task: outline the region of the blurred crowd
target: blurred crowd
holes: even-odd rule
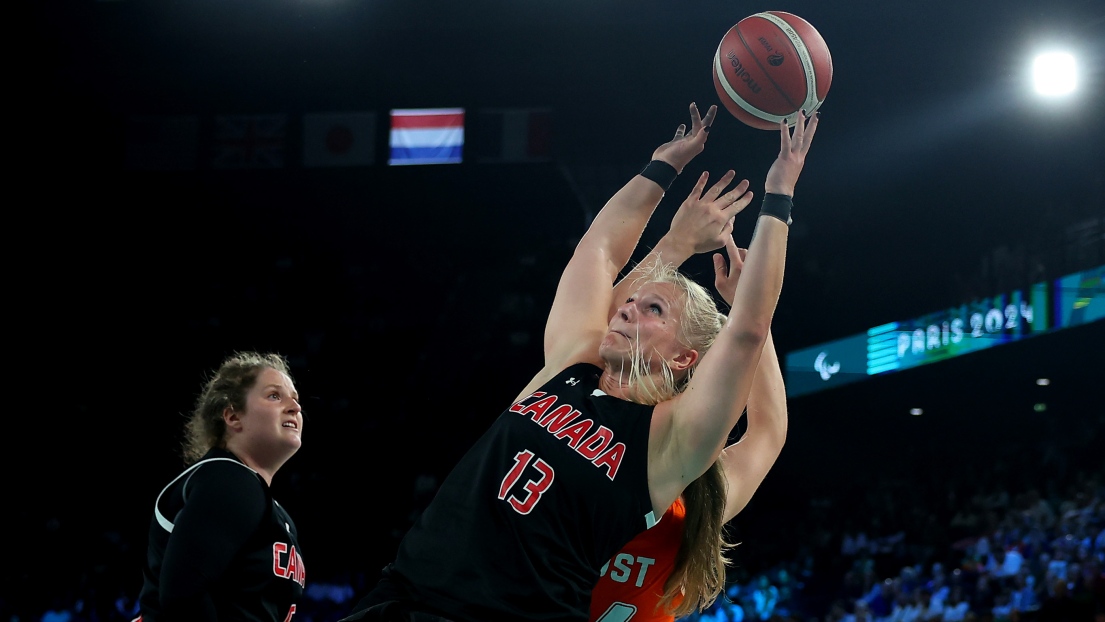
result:
[[[730,581],[725,596],[718,599],[709,610],[687,619],[722,622],[746,620],[825,622],[954,622],[963,620],[1105,622],[1105,464],[1099,442],[1090,441],[1080,452],[1062,456],[1060,463],[1044,466],[1030,457],[991,464],[991,470],[981,472],[985,483],[968,484],[979,473],[960,467],[960,478],[945,482],[943,502],[919,489],[900,491],[893,480],[883,478],[878,486],[867,488],[864,500],[848,502],[847,516],[838,517],[842,529],[820,535],[820,542],[809,542],[798,559],[782,560],[765,570]],[[832,523],[835,503],[822,500],[810,505],[815,521]]]

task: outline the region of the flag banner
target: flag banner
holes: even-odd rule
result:
[[[440,109],[392,109],[391,114],[390,147],[389,165],[435,164],[456,163],[461,162],[464,142],[464,110],[459,108],[444,108]]]
[[[471,137],[471,152],[478,162],[495,163],[528,162],[541,162],[550,161],[552,156],[552,110],[545,108],[505,108],[501,109],[482,109],[477,113]]]
[[[303,116],[303,167],[327,167],[368,166],[375,163],[376,114],[372,112],[309,113]]]
[[[197,164],[200,123],[198,116],[190,115],[150,115],[129,118],[127,122],[124,167],[131,170],[149,170],[156,171],[189,170],[195,169]]]
[[[279,168],[284,166],[287,117],[281,114],[257,115],[216,116],[215,121],[215,130],[213,140],[213,156],[211,162],[213,168],[222,169],[253,168]]]

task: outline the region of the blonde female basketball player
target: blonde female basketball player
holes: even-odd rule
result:
[[[620,304],[614,302],[614,281],[629,260],[650,216],[677,173],[702,151],[716,108],[711,107],[704,120],[693,105],[690,130],[681,125],[674,139],[655,149],[651,162],[604,206],[585,233],[563,273],[545,326],[545,365],[455,467],[403,542],[377,585],[346,620],[368,619],[484,621],[489,620],[587,620],[590,594],[603,564],[638,533],[652,527],[689,484],[714,465],[745,405],[781,289],[792,193],[818,123],[781,129],[781,149],[768,174],[765,198],[728,318],[720,316],[709,293],[662,261]],[[724,205],[718,230],[753,200],[746,180],[725,191],[735,177],[731,170],[707,191],[708,174],[701,174],[689,200],[720,200]],[[448,412],[464,416],[459,403]]]

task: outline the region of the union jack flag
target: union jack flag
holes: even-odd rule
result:
[[[248,116],[216,116],[213,148],[212,167],[220,169],[247,168],[279,168],[284,166],[287,119],[286,115],[252,115]]]

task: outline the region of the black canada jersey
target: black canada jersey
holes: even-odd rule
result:
[[[142,622],[208,620],[254,622],[291,622],[305,585],[305,571],[295,525],[290,516],[271,496],[270,489],[261,477],[226,450],[214,449],[168,484],[158,496],[151,521],[143,587],[139,599]]]
[[[396,561],[385,570],[385,577],[420,604],[456,620],[587,620],[590,593],[602,567],[620,548],[653,522],[647,475],[648,442],[652,408],[612,397],[597,390],[601,369],[591,364],[574,364],[533,393],[504,411],[444,480],[433,501],[401,542]]]

